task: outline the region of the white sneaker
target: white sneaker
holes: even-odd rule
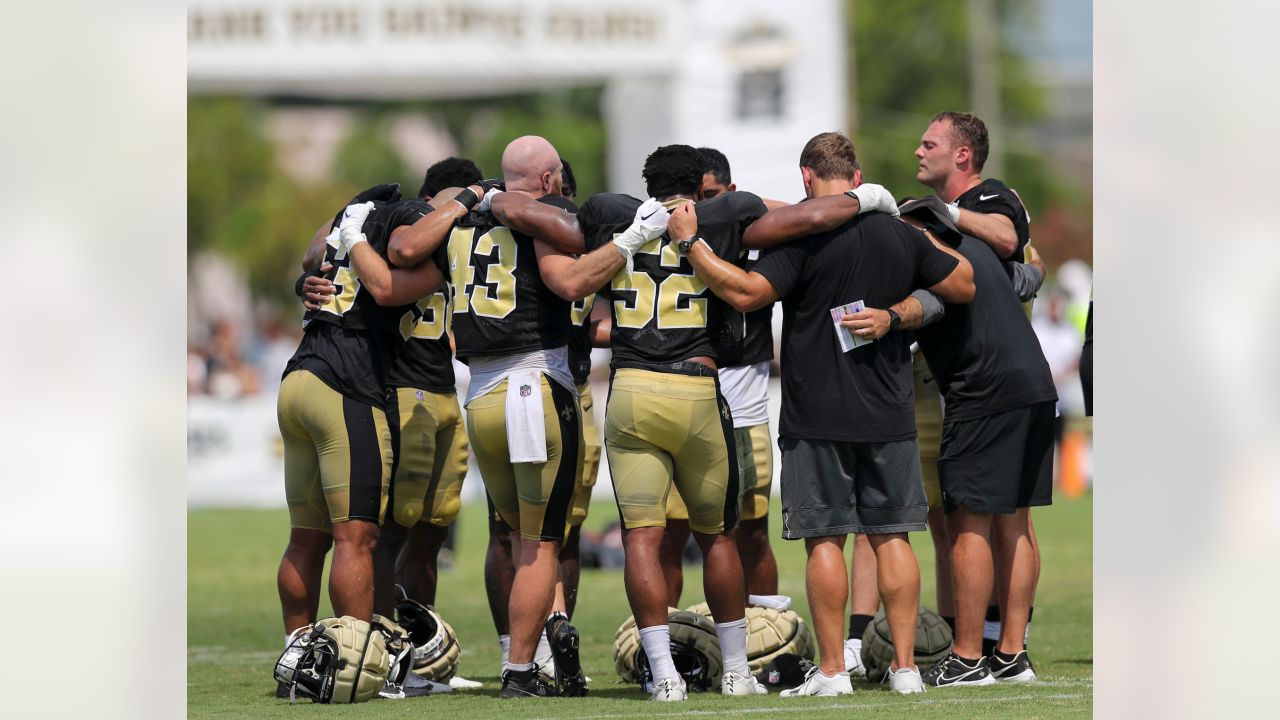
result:
[[[841,672],[829,677],[823,673],[816,666],[810,669],[803,684],[798,687],[781,691],[780,696],[784,698],[810,696],[831,696],[848,695],[853,693],[848,672]]]
[[[844,648],[844,656],[846,668],[851,677],[856,677],[860,679],[865,679],[866,675],[866,669],[862,662],[860,654],[860,648],[854,645],[854,640],[850,639],[845,641]]]
[[[725,672],[722,676],[721,691],[722,695],[731,696],[744,696],[765,695],[769,692],[765,686],[750,675],[746,676],[731,672]]]
[[[454,676],[448,681],[448,685],[452,688],[457,689],[475,689],[484,687],[482,682],[470,680],[459,676]]]
[[[674,679],[668,678],[654,684],[651,693],[650,699],[654,701],[667,702],[677,702],[687,700],[687,690],[684,681],[679,678]]]
[[[918,668],[900,668],[890,673],[888,678],[891,690],[900,694],[924,693],[923,680]]]

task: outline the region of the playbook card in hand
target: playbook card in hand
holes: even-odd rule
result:
[[[847,352],[855,348],[872,343],[874,340],[857,336],[849,329],[840,324],[846,315],[860,312],[865,309],[865,304],[861,299],[829,310],[842,352]]]

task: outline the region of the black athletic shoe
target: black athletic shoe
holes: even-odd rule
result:
[[[1036,680],[1036,674],[1026,649],[1011,657],[998,652],[989,657],[990,674],[999,682],[1030,682]]]
[[[555,675],[556,685],[560,696],[571,697],[579,697],[586,696],[588,691],[586,680],[581,668],[579,650],[579,633],[563,614],[557,613],[546,622],[545,630],[551,647],[555,663]]]
[[[536,670],[516,671],[504,671],[502,678],[502,688],[499,697],[504,699],[526,697],[555,697],[557,692],[555,687],[543,681],[539,676]]]
[[[925,685],[937,687],[990,685],[995,683],[988,666],[988,659],[983,657],[974,662],[967,662],[958,656],[952,651],[943,659],[921,675]]]
[[[281,699],[288,699],[290,696],[290,687],[288,684],[278,681],[276,691],[276,698]]]

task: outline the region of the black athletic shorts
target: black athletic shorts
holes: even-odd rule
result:
[[[917,440],[877,443],[867,443],[779,438],[782,462],[780,477],[784,540],[850,534],[885,534],[926,530],[927,501],[924,493]]]
[[[944,507],[949,511],[961,506],[973,513],[1013,513],[1018,508],[1051,504],[1052,498],[1055,402],[1046,402],[976,419],[944,423],[938,467]]]

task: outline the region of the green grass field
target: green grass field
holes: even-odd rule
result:
[[[498,701],[500,652],[488,612],[483,583],[483,556],[487,533],[483,505],[473,504],[463,508],[456,566],[441,575],[437,607],[458,632],[462,647],[461,676],[485,682],[483,689],[395,702],[380,700],[357,706],[325,706],[276,700],[271,673],[283,639],[274,575],[289,531],[286,511],[224,510],[191,511],[188,518],[188,715],[193,718],[361,717],[388,718],[419,713],[471,718],[646,718],[681,715],[807,718],[826,714],[867,718],[1086,718],[1092,715],[1092,499],[1087,497],[1036,510],[1034,516],[1042,550],[1042,568],[1030,645],[1041,681],[1030,685],[938,690],[915,696],[896,696],[881,687],[855,681],[856,694],[848,697],[781,700],[777,695],[744,699],[702,693],[675,707],[648,705],[638,686],[621,684],[614,672],[611,648],[615,630],[629,614],[620,571],[583,570],[575,624],[582,634],[583,664],[593,681],[589,698]],[[780,569],[780,591],[795,598],[797,611],[809,620],[804,588],[803,544],[776,539],[778,521],[775,503],[774,546]],[[923,605],[934,606],[932,546],[927,532],[911,535],[921,561]],[[687,570],[682,607],[702,600],[700,567]],[[617,516],[613,503],[594,503],[587,526],[599,528]],[[321,615],[331,614],[327,599],[321,603]]]

